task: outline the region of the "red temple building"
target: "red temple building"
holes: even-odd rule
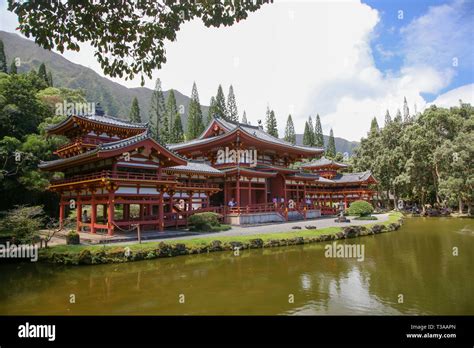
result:
[[[321,215],[335,213],[335,204],[342,201],[346,204],[358,199],[371,200],[373,193],[369,186],[377,182],[370,173],[339,173],[348,166],[321,158],[324,149],[295,145],[269,135],[260,127],[214,118],[199,138],[184,143],[165,145],[152,138],[147,125],[132,123],[98,113],[90,116],[69,116],[62,122],[48,129],[48,134],[66,136],[70,141],[55,152],[59,159],[39,164],[40,169],[53,172],[62,172],[64,177],[51,182],[50,189],[60,195],[59,212],[61,225],[71,209],[75,211],[78,231],[106,231],[110,236],[116,229],[128,229],[133,225],[160,231],[167,227],[176,228],[187,225],[188,217],[194,213],[209,211],[220,213],[228,224],[242,224],[315,218]],[[299,167],[298,163],[309,159],[316,159]]]

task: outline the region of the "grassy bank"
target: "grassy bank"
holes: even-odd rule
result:
[[[352,226],[330,227],[321,229],[301,230],[295,230],[279,233],[245,235],[247,236],[220,236],[217,232],[215,236],[199,237],[183,240],[169,240],[157,242],[147,242],[140,244],[136,243],[124,246],[102,245],[85,246],[81,245],[60,245],[40,250],[40,260],[64,264],[98,264],[135,261],[163,257],[168,257],[228,250],[283,246],[326,241],[369,235],[399,229],[403,214],[397,212],[389,213],[389,219],[382,223],[374,223],[361,226]]]

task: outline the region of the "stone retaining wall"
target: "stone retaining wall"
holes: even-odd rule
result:
[[[275,239],[264,241],[259,238],[252,239],[245,243],[239,242],[224,242],[215,240],[204,246],[193,247],[189,247],[181,243],[173,244],[173,245],[162,242],[154,249],[145,251],[127,252],[126,247],[117,247],[112,249],[93,252],[87,249],[75,254],[69,253],[53,253],[48,257],[40,256],[40,260],[61,264],[82,265],[117,263],[126,262],[184,255],[198,254],[219,251],[233,251],[237,248],[241,250],[294,245],[332,241],[340,239],[345,239],[377,234],[385,232],[395,231],[401,227],[403,221],[401,218],[395,223],[391,223],[387,225],[377,224],[370,227],[362,226],[349,226],[342,228],[342,231],[334,234],[325,234],[313,237],[298,237],[282,239]]]

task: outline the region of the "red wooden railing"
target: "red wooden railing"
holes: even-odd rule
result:
[[[70,178],[57,180],[50,182],[54,185],[62,184],[67,183],[84,181],[100,179],[104,178],[109,179],[132,180],[146,180],[151,181],[156,180],[173,181],[177,180],[175,176],[167,175],[148,174],[144,173],[130,172],[120,172],[104,171],[93,173],[91,174],[74,176]]]
[[[227,212],[230,213],[253,213],[270,212],[274,212],[275,210],[275,204],[273,203],[263,203],[259,204],[250,204],[243,207],[227,207]]]
[[[178,187],[193,188],[219,188],[219,186],[218,184],[200,183],[192,183],[182,182],[177,185]]]

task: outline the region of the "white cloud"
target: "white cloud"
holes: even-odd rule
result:
[[[460,22],[465,18],[465,2],[457,1],[450,5],[431,7],[424,16],[414,20],[401,30],[401,53],[405,56],[403,68],[396,72],[377,70],[370,44],[375,35],[375,28],[380,19],[378,11],[359,1],[278,1],[250,14],[248,19],[230,27],[206,28],[199,19],[185,24],[178,33],[176,42],[166,43],[167,64],[153,75],[161,78],[165,89],[173,88],[190,95],[193,80],[197,82],[201,103],[208,104],[211,96],[216,94],[218,84],[222,82],[226,95],[230,83],[234,86],[240,116],[245,109],[248,119],[255,125],[258,119],[264,119],[267,103],[276,111],[281,136],[288,113],[292,113],[297,133],[302,133],[308,115],[320,114],[325,134],[332,127],[336,136],[356,140],[365,135],[374,116],[382,123],[386,108],[394,115],[406,96],[411,110],[416,102],[419,112],[427,105],[420,93],[438,93],[449,85],[456,72],[450,64],[453,56],[459,57],[461,64],[470,58],[464,51],[471,41],[464,38],[473,32]],[[90,47],[85,45],[80,53],[70,52],[63,54],[68,59],[101,72]],[[112,79],[129,87],[139,86],[139,79],[132,81]],[[153,89],[154,80],[149,80],[146,85]],[[377,49],[388,54],[381,45]]]
[[[463,103],[469,103],[474,106],[474,84],[469,84],[457,88],[440,95],[431,103],[428,105],[435,105],[439,107],[446,107],[448,108],[452,106],[459,106],[459,100],[462,100]]]

